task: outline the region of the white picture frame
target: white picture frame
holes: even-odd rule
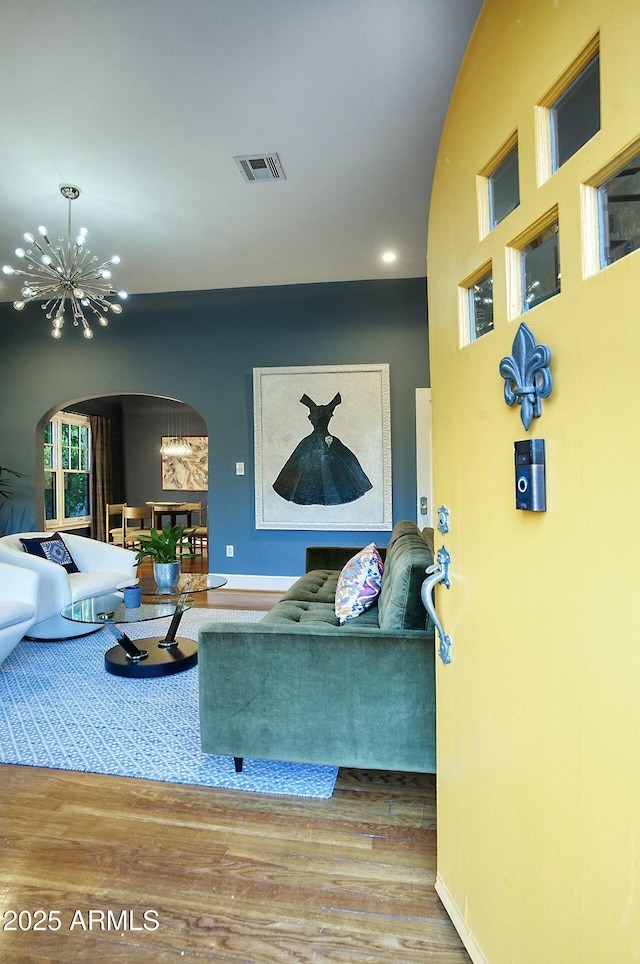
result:
[[[389,364],[358,364],[354,365],[261,368],[253,369],[254,405],[255,518],[256,529],[347,530],[392,530],[391,426]],[[317,492],[313,485],[306,485],[315,472],[321,491],[321,500],[300,504],[301,490]],[[348,468],[339,470],[335,483],[324,481],[339,460]],[[316,470],[316,456],[323,461],[323,468]],[[328,504],[329,499],[349,499]],[[313,427],[312,416],[321,425]],[[350,476],[347,486],[345,471]]]

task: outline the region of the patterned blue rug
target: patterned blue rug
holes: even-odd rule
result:
[[[245,759],[243,772],[236,775],[232,758],[206,755],[200,751],[197,667],[169,677],[137,680],[113,676],[104,670],[104,653],[115,643],[105,629],[85,638],[54,643],[21,642],[0,666],[0,762],[124,776],[263,793],[321,798],[331,798],[338,768]],[[257,622],[261,613],[246,611],[193,609],[183,616],[178,635],[196,639],[202,623],[214,621]],[[169,618],[128,625],[127,633],[133,638],[159,635],[168,628]]]

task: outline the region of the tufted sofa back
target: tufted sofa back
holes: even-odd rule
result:
[[[378,605],[378,622],[381,629],[389,630],[408,629],[425,629],[427,625],[427,615],[421,600],[421,586],[426,577],[425,569],[433,564],[433,551],[414,522],[406,520],[397,523],[392,532],[386,551],[382,584]]]

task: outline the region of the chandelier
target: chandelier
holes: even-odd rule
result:
[[[30,301],[43,300],[42,308],[52,323],[52,337],[61,339],[66,310],[70,310],[73,326],[82,326],[84,338],[90,339],[94,337],[86,313],[91,312],[101,327],[108,326],[107,313],[121,314],[121,304],[107,301],[107,297],[116,296],[122,300],[127,298],[127,292],[112,290],[110,266],[119,264],[120,259],[116,254],[101,264],[85,245],[87,234],[86,228],[81,228],[75,239],[71,239],[71,202],[79,197],[81,189],[72,185],[60,185],[60,192],[68,201],[68,227],[66,240],[60,236],[56,245],[52,245],[45,226],[38,227],[41,242],[29,231],[22,236],[30,247],[14,249],[16,256],[25,262],[25,269],[17,269],[8,264],[3,266],[4,274],[22,276],[25,280],[21,291],[22,299],[13,302],[13,307],[20,312]]]
[[[192,448],[185,435],[183,422],[186,418],[183,404],[174,399],[165,398],[165,433],[161,441],[160,451],[163,456],[182,458],[192,454]]]
[[[181,437],[169,438],[161,444],[160,453],[166,456],[183,457],[190,455],[192,452],[191,446],[182,435]]]

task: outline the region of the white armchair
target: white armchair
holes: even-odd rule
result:
[[[23,637],[36,620],[40,579],[37,573],[26,569],[0,563],[0,664],[5,659]]]
[[[80,599],[96,596],[136,582],[136,552],[71,533],[62,533],[63,539],[80,572],[70,574],[60,565],[47,559],[27,553],[20,542],[20,538],[42,538],[54,533],[38,532],[7,535],[0,538],[0,561],[39,574],[40,580],[36,620],[29,630],[27,638],[43,641],[51,641],[85,635],[96,631],[101,627],[75,623],[63,618],[60,614],[63,607]]]

